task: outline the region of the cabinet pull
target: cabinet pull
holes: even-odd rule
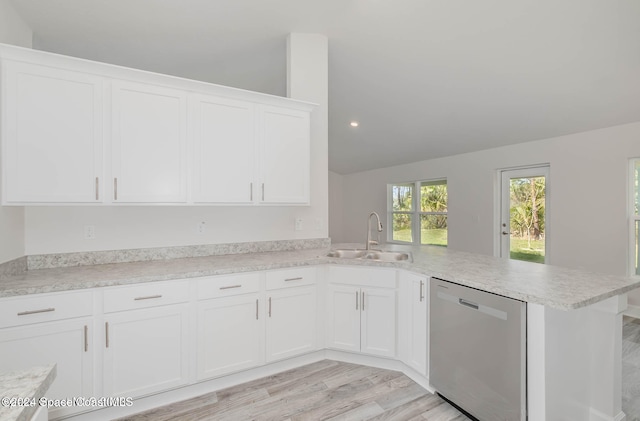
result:
[[[253,183],[250,183],[250,201],[253,201]]]
[[[269,297],[268,304],[268,316],[271,317],[271,297]]]
[[[288,278],[284,280],[285,282],[301,280],[304,278],[302,277],[296,277],[294,278]]]
[[[265,187],[263,182],[262,184],[262,201],[266,200],[265,199]]]
[[[363,312],[365,309],[365,294],[363,290],[362,292],[362,295],[361,306]]]
[[[115,178],[114,179],[114,200],[118,200],[118,191],[117,189],[118,185],[117,181],[117,177]]]
[[[109,348],[109,323],[107,322],[105,322],[105,340],[106,348]]]
[[[232,289],[237,288],[241,288],[242,285],[233,285],[229,286],[225,286],[218,288],[221,290]]]
[[[161,295],[151,295],[153,296],[148,296],[138,297],[134,298],[134,301],[146,300],[151,299],[155,299],[160,298],[163,296]]]
[[[99,179],[97,176],[95,179],[95,198],[97,202],[99,199]]]
[[[425,282],[421,280],[420,283],[420,288],[419,301],[422,302],[424,298],[423,291],[424,283]]]
[[[259,301],[260,300],[256,299],[256,320],[260,319],[259,318],[259,312],[258,308],[259,309],[258,305]]]
[[[86,324],[84,327],[84,352],[87,352],[88,350],[88,327]]]
[[[34,310],[29,311],[25,311],[17,313],[18,316],[21,316],[35,314],[55,311],[55,308],[48,308],[44,309]]]
[[[355,304],[356,303],[355,309],[358,310],[359,308],[359,294],[357,290],[355,293],[356,302],[355,300]]]

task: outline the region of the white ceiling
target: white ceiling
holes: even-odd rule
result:
[[[329,169],[344,174],[600,128],[640,120],[640,0],[79,0],[10,0],[33,31],[35,48],[279,95],[285,95],[285,37],[290,32],[323,33],[329,38]],[[352,118],[361,122],[358,130],[348,126]]]

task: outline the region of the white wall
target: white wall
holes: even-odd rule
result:
[[[609,128],[444,158],[436,159],[344,176],[344,201],[343,240],[361,242],[365,234],[363,227],[369,212],[374,211],[386,215],[386,183],[447,177],[449,193],[449,248],[491,255],[494,249],[494,194],[496,169],[542,163],[550,163],[550,207],[548,219],[548,248],[552,264],[620,275],[627,274],[629,228],[627,216],[627,196],[628,158],[640,157],[640,122]],[[636,293],[632,299],[635,304],[640,304],[640,293]]]
[[[326,238],[328,234],[328,116],[327,108],[328,104],[327,40],[324,36],[304,34],[292,34],[289,47],[288,92],[290,97],[320,104],[312,113],[311,126],[311,206],[295,206],[219,207],[213,206],[191,207],[148,206],[128,207],[26,207],[26,255],[70,252],[238,242],[315,238]],[[83,238],[85,225],[95,225],[96,238],[88,241]],[[296,217],[303,218],[303,230],[294,231]],[[200,222],[205,222],[205,232],[200,234],[196,228]]]
[[[24,209],[21,207],[0,207],[0,263],[2,263],[21,257],[25,254],[24,225]],[[33,35],[32,31],[18,15],[8,0],[0,0],[0,43],[11,44],[31,48]]]
[[[343,237],[343,213],[344,209],[343,196],[344,192],[343,187],[343,175],[330,171],[329,172],[329,236],[333,243],[337,243],[344,242]]]
[[[33,33],[31,29],[17,13],[8,0],[0,0],[0,43],[3,43],[15,45],[23,47],[32,48]]]

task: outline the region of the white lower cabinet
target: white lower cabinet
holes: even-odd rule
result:
[[[7,372],[55,363],[57,367],[56,379],[49,388],[46,397],[50,399],[65,399],[75,397],[93,397],[93,362],[94,352],[91,339],[92,335],[92,318],[81,318],[70,320],[36,324],[4,329],[0,329],[0,371]],[[49,414],[50,418],[54,418],[80,411],[81,407],[62,407],[50,409]]]
[[[404,327],[406,330],[406,338],[403,339],[406,345],[406,352],[402,357],[403,362],[424,376],[428,376],[428,296],[429,292],[428,281],[428,276],[406,272],[400,272],[401,287],[406,289],[406,295],[403,296],[403,311],[405,311],[406,322]]]
[[[104,314],[103,359],[103,389],[106,396],[137,397],[187,384],[189,368],[189,324],[188,281],[171,281],[143,284],[109,289],[104,292],[104,307],[106,312],[110,309],[115,312]]]
[[[57,364],[57,375],[45,397],[52,399],[65,399],[75,397],[90,397],[95,395],[93,387],[94,357],[93,340],[93,293],[89,291],[75,291],[66,293],[40,294],[0,299],[0,371],[5,372],[27,369],[36,366]],[[84,409],[77,407],[50,408],[49,414],[52,418],[73,414]]]
[[[394,270],[349,268],[345,267],[330,267],[329,272],[329,278],[327,306],[327,347],[342,350],[360,352],[373,355],[388,357],[396,357],[396,274]],[[360,286],[371,284],[381,287]]]
[[[264,325],[260,312],[260,297],[258,293],[251,293],[242,295],[199,301],[198,306],[197,325],[197,379],[202,380],[261,365],[264,361]]]
[[[315,284],[310,286],[293,287],[267,292],[268,314],[266,321],[266,358],[267,362],[275,361],[315,350],[316,346],[316,336],[317,314],[316,303],[317,297]]]

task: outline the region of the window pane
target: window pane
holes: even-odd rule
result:
[[[392,185],[392,211],[405,211],[409,212],[413,210],[412,200],[413,198],[413,192],[414,184],[407,184],[403,185]]]
[[[425,182],[421,183],[421,188],[420,211],[425,212],[447,212],[447,188],[446,181],[438,181],[436,182]]]
[[[546,177],[527,177],[523,178],[510,178],[510,259],[521,260],[539,263],[545,263],[545,234],[546,226],[545,222],[546,212]]]
[[[428,245],[432,245],[447,246],[447,215],[421,215],[421,244]]]
[[[413,241],[411,226],[412,227],[412,214],[397,213],[393,213],[393,227],[392,238],[394,241],[411,242]]]

